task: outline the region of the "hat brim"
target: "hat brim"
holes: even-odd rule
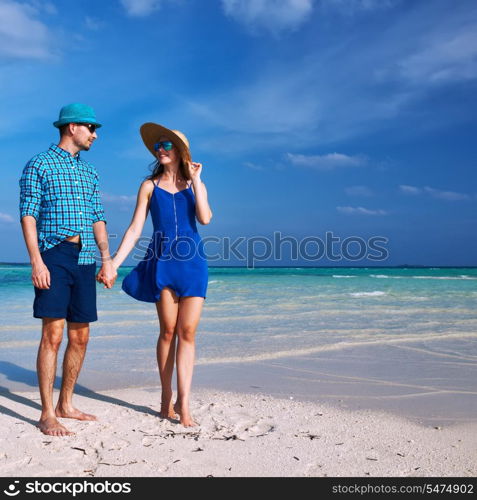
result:
[[[173,130],[170,129],[155,123],[149,122],[144,124],[140,128],[140,134],[145,145],[152,155],[156,158],[156,152],[154,149],[154,145],[159,139],[162,136],[166,137],[172,141],[179,150],[184,161],[190,161],[190,153],[189,144]],[[187,140],[184,135],[185,140]]]
[[[54,122],[53,121],[53,126],[57,128],[59,128],[70,123],[84,123],[96,125],[97,129],[98,128],[102,127],[102,124],[98,123],[96,120],[92,119],[64,119],[62,120],[58,120]]]

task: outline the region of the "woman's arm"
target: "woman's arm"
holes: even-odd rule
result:
[[[138,192],[136,205],[131,222],[123,237],[119,247],[113,260],[113,265],[115,269],[118,269],[134,247],[142,232],[149,209],[149,201],[154,187],[152,182],[148,179],[141,184]]]
[[[97,274],[96,279],[104,284],[106,288],[112,288],[117,277],[117,273],[112,263],[109,248],[108,234],[106,228],[106,224],[104,220],[99,220],[93,223],[93,232],[96,243],[101,255],[102,266]]]
[[[202,164],[193,162],[189,163],[189,174],[191,178],[196,201],[196,217],[200,224],[205,225],[209,224],[212,217],[212,212],[208,202],[207,191],[205,185],[201,180],[200,176],[202,169]]]

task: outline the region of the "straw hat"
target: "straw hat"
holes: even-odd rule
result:
[[[158,141],[160,137],[166,137],[172,141],[174,145],[179,151],[181,157],[185,164],[191,160],[188,138],[183,133],[178,130],[169,129],[156,123],[149,122],[142,125],[140,129],[141,136],[145,145],[156,159],[156,153],[154,149],[154,144]]]

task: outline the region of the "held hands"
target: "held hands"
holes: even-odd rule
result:
[[[105,285],[104,288],[112,288],[115,282],[118,275],[116,269],[113,264],[111,260],[110,261],[104,262],[101,268],[97,274],[96,279],[99,283],[103,283]]]
[[[201,163],[193,162],[188,162],[187,167],[188,173],[191,179],[192,180],[196,180],[194,179],[200,180],[200,177],[202,169],[202,165]]]

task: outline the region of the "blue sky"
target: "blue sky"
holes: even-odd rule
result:
[[[83,155],[98,168],[110,233],[121,235],[129,223],[138,187],[152,158],[142,143],[137,129],[148,120],[182,130],[190,139],[194,159],[204,164],[203,179],[207,186],[214,217],[210,225],[200,229],[203,237],[271,237],[275,231],[301,241],[308,237],[324,239],[326,231],[340,238],[384,236],[389,257],[378,265],[477,265],[476,99],[477,81],[477,5],[474,0],[447,1],[363,0],[194,0],[24,1],[0,0],[0,172],[0,226],[3,242],[0,261],[28,261],[18,219],[18,179],[26,160],[58,140],[52,124],[63,104],[82,101],[93,106],[103,127],[93,148]],[[327,265],[328,260],[290,261],[285,247],[281,264]],[[353,262],[339,261],[338,265],[367,265],[374,262],[364,258]],[[150,237],[151,227],[148,223],[143,236]],[[216,254],[218,245],[208,247]],[[113,236],[113,251],[118,242]]]

